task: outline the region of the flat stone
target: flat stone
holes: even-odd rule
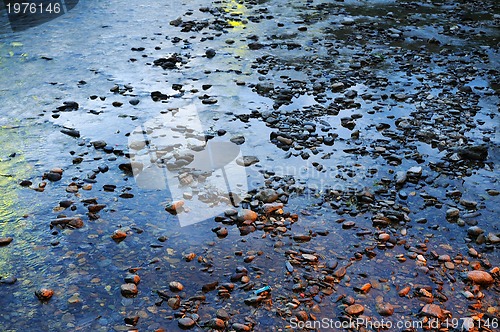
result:
[[[299,242],[307,242],[311,240],[311,236],[306,234],[297,234],[293,236],[293,240]]]

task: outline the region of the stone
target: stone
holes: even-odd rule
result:
[[[178,323],[179,327],[183,328],[184,329],[189,329],[195,326],[196,323],[192,318],[186,317],[179,319]]]
[[[393,315],[394,311],[394,307],[389,303],[377,303],[376,308],[377,312],[382,316],[389,316]]]
[[[184,287],[181,283],[176,281],[173,281],[169,283],[169,287],[171,291],[176,292],[182,291],[184,288]]]
[[[317,261],[318,259],[315,255],[307,254],[302,254],[302,258],[306,260],[307,261],[312,261],[310,262]]]
[[[458,218],[460,213],[460,211],[456,208],[451,208],[446,211],[446,218]]]
[[[35,290],[35,294],[39,300],[44,302],[50,300],[50,298],[54,295],[54,291],[51,289],[45,288],[41,288],[36,291]]]
[[[364,306],[360,304],[354,304],[345,308],[345,312],[350,315],[356,316],[362,314],[364,311]]]
[[[65,218],[58,218],[54,220],[51,221],[51,225],[54,226],[66,227],[75,228],[81,228],[85,225],[84,224],[81,218],[77,217],[69,217]]]
[[[424,306],[421,311],[420,314],[426,316],[441,319],[445,316],[444,315],[442,310],[439,306],[435,304],[429,303]]]
[[[61,129],[60,132],[67,135],[75,138],[79,138],[80,136],[80,132],[78,130],[65,128],[63,129]]]
[[[461,159],[474,160],[479,161],[483,161],[487,159],[488,155],[488,147],[485,145],[479,145],[477,146],[468,146],[464,148],[458,149],[457,153]]]
[[[168,306],[172,309],[175,310],[179,309],[181,304],[181,300],[179,296],[175,296],[168,299],[167,302]]]
[[[122,284],[120,288],[121,292],[121,294],[125,297],[133,297],[137,295],[138,293],[138,289],[136,284],[132,283],[125,283],[127,284]]]
[[[226,326],[224,320],[218,318],[214,318],[210,320],[207,325],[211,328],[219,331],[222,330],[224,330]]]
[[[140,279],[139,275],[135,274],[127,274],[124,279],[125,282],[128,283],[132,283],[136,284],[136,285],[140,283]]]
[[[251,221],[253,222],[257,220],[258,216],[259,215],[255,212],[249,209],[240,209],[238,212],[237,216],[237,220],[241,222],[242,221],[247,221],[245,220]]]
[[[115,230],[111,236],[112,239],[116,241],[119,241],[125,239],[127,237],[127,233],[121,230]]]
[[[233,323],[232,325],[232,329],[237,332],[244,332],[251,331],[251,328],[248,326],[244,324],[238,323]]]
[[[231,142],[237,145],[240,145],[244,143],[245,141],[245,137],[241,135],[237,135],[239,136],[235,136],[230,139]]]
[[[463,206],[470,209],[475,209],[477,206],[477,202],[469,200],[464,199],[460,199],[460,201],[459,203]]]
[[[131,316],[129,317],[125,317],[124,320],[125,324],[132,326],[136,326],[140,318],[139,316]]]
[[[495,244],[496,244],[500,243],[500,237],[496,235],[495,234],[490,232],[487,237],[487,239],[490,243]]]
[[[396,185],[400,186],[404,184],[406,182],[407,178],[407,172],[402,171],[398,171],[397,173],[396,171],[395,177]]]
[[[401,298],[402,297],[406,296],[409,292],[410,292],[411,288],[410,286],[407,286],[403,288],[398,292],[398,294]]]
[[[262,209],[265,214],[270,214],[274,212],[283,208],[285,206],[281,203],[267,203],[262,206]]]
[[[271,203],[275,201],[280,197],[274,189],[263,189],[265,190],[261,190],[255,197],[257,199],[263,202],[264,203]]]
[[[474,270],[475,271],[471,271],[467,272],[466,278],[470,281],[480,285],[490,285],[494,283],[494,280],[492,276],[488,272],[484,271]]]
[[[182,211],[183,209],[184,204],[185,204],[183,200],[178,200],[180,201],[174,201],[167,204],[166,203],[165,210],[168,212],[173,215],[175,215]]]
[[[207,49],[205,52],[206,57],[208,58],[212,58],[216,55],[216,51],[214,49],[210,48],[211,49]]]
[[[300,321],[306,321],[310,318],[309,317],[306,311],[302,310],[299,311],[295,313],[296,318]]]
[[[259,162],[260,161],[257,157],[253,156],[243,156],[236,159],[236,163],[241,166],[248,167]]]
[[[17,278],[12,276],[11,276],[3,278],[1,276],[0,279],[0,284],[12,285],[13,284],[17,282]]]
[[[407,172],[408,176],[418,177],[422,175],[422,167],[420,166],[412,166]]]
[[[307,242],[311,240],[311,236],[306,234],[295,234],[297,235],[293,235],[293,240],[299,242]]]
[[[472,226],[468,228],[467,233],[468,235],[472,237],[476,237],[484,233],[484,230],[477,226]]]
[[[3,238],[0,238],[0,246],[6,246],[10,244],[13,240],[13,238],[11,237],[7,237]]]

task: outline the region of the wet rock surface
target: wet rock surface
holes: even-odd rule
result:
[[[0,268],[0,307],[7,308],[1,317],[4,328],[58,330],[148,330],[287,331],[293,321],[345,320],[359,318],[421,321],[430,326],[437,320],[444,331],[451,318],[474,317],[474,326],[494,323],[499,314],[498,156],[498,16],[493,1],[379,1],[204,3],[182,3],[174,10],[161,10],[156,0],[133,9],[112,1],[99,8],[124,8],[136,15],[140,29],[133,29],[123,9],[106,20],[83,3],[94,30],[97,22],[106,42],[77,47],[90,63],[70,64],[57,54],[51,54],[57,61],[44,60],[48,48],[21,50],[7,38],[14,56],[0,58],[2,71],[29,53],[27,61],[34,66],[43,60],[44,78],[36,83],[44,102],[32,105],[33,112],[19,117],[29,124],[10,123],[3,129],[11,135],[35,136],[32,151],[15,152],[23,146],[2,138],[0,178],[8,189],[2,202],[11,212],[2,212],[1,254],[8,258]],[[176,127],[176,135],[186,134],[194,141],[227,140],[242,149],[234,163],[245,168],[251,188],[236,205],[220,199],[226,211],[197,224],[179,228],[178,217],[189,214],[192,196],[209,197],[217,192],[186,192],[181,200],[171,200],[160,176],[154,178],[155,188],[143,188],[133,176],[145,166],[130,159],[131,154],[146,148],[150,141],[127,142],[134,129],[159,114],[180,114],[186,104],[195,105],[206,127],[201,138],[185,126]],[[170,158],[166,168],[179,170],[193,161],[193,154],[178,154],[174,143],[159,147],[148,159]],[[49,301],[36,286],[48,280],[57,285],[58,295]],[[187,187],[203,181],[207,173],[181,175],[178,182]],[[18,92],[5,100],[5,108],[19,109]],[[77,24],[67,30],[80,37],[85,29]],[[0,77],[1,86],[14,86],[8,74]],[[73,68],[71,77],[60,75],[66,65]],[[43,38],[33,31],[32,45]]]

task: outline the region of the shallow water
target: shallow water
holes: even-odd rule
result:
[[[289,300],[296,277],[285,272],[286,250],[310,249],[346,264],[355,253],[378,246],[370,218],[352,201],[350,213],[341,215],[324,200],[328,189],[383,189],[383,179],[417,164],[412,158],[403,158],[401,165],[391,167],[381,155],[351,153],[349,148],[386,146],[397,155],[423,154],[425,175],[435,180],[431,185],[407,183],[408,201],[389,193],[385,196],[411,208],[410,219],[428,218],[428,224],[393,225],[389,231],[397,237],[405,229],[408,247],[428,241],[428,251],[467,255],[466,228],[445,221],[444,212],[454,204],[445,198],[447,188],[460,190],[467,199],[479,200],[481,216],[477,217],[484,231],[498,233],[498,196],[487,196],[485,189],[498,189],[498,95],[480,94],[479,109],[473,119],[480,125],[464,133],[475,142],[483,136],[490,138],[489,162],[483,167],[471,167],[471,173],[463,178],[445,177],[428,166],[442,161],[445,151],[423,141],[411,142],[400,151],[375,125],[383,122],[396,131],[396,120],[418,112],[419,102],[355,98],[360,107],[343,109],[335,116],[324,112],[307,120],[317,123],[316,134],[327,123],[338,137],[333,146],[322,146],[306,160],[300,157],[301,150],[290,149],[291,155],[269,142],[270,133],[276,130],[257,117],[243,123],[233,116],[275,111],[273,99],[255,93],[249,85],[235,85],[237,80],[255,84],[268,81],[285,88],[291,80],[329,82],[339,73],[346,73],[367,46],[370,53],[384,60],[372,72],[387,79],[388,87],[356,84],[350,88],[361,95],[419,94],[423,84],[431,84],[434,97],[445,94],[439,81],[427,81],[429,73],[446,75],[450,67],[440,64],[439,48],[422,41],[435,38],[451,49],[473,50],[483,46],[488,61],[481,64],[493,70],[498,62],[498,27],[493,27],[491,14],[478,15],[473,28],[486,32],[473,38],[441,34],[440,22],[455,3],[436,6],[426,3],[416,9],[396,1],[361,1],[327,2],[321,8],[317,2],[283,1],[263,4],[232,1],[218,1],[210,5],[232,14],[231,28],[218,35],[211,30],[183,33],[169,23],[191,9],[190,20],[209,21],[212,16],[198,10],[205,2],[150,1],[136,5],[121,1],[82,1],[66,15],[38,27],[15,33],[10,33],[4,12],[0,22],[0,179],[0,237],[11,236],[15,241],[0,250],[0,277],[17,276],[15,285],[0,284],[1,325],[5,331],[30,330],[125,331],[124,316],[140,316],[140,330],[178,330],[173,311],[166,304],[158,305],[157,289],[167,289],[169,281],[178,280],[185,284],[185,298],[195,295],[206,282],[226,282],[239,264],[247,266],[257,286],[272,285],[275,307],[251,309],[242,302],[249,294],[235,289],[230,300],[222,300],[212,291],[198,313],[204,321],[214,316],[215,309],[223,307],[233,312],[233,322],[243,322],[249,311],[257,314],[255,331],[276,331],[288,324],[278,310]],[[117,167],[127,161],[124,156],[93,149],[89,142],[102,139],[117,150],[127,151],[128,133],[164,111],[195,104],[204,126],[209,130],[225,129],[230,136],[242,134],[247,138],[241,153],[257,156],[261,162],[247,170],[249,189],[257,189],[265,183],[264,172],[269,171],[279,176],[292,175],[304,189],[302,194],[293,193],[285,210],[301,214],[288,235],[328,228],[329,236],[316,236],[311,243],[297,244],[287,235],[265,234],[261,230],[241,238],[237,228],[228,226],[229,236],[219,240],[210,229],[218,225],[210,214],[205,222],[181,228],[176,218],[163,210],[169,198],[169,191],[143,189]],[[428,274],[415,274],[413,261],[402,264],[394,257],[408,253],[400,244],[393,249],[376,249],[377,256],[349,266],[349,278],[337,283],[334,295],[322,297],[320,317],[340,317],[342,313],[336,302],[338,295],[351,295],[367,304],[367,314],[377,317],[374,299],[379,296],[394,304],[400,301],[396,290],[404,284],[430,284]],[[50,221],[59,214],[86,215],[87,209],[81,200],[95,197],[106,206],[96,221],[85,218],[85,228],[74,230],[49,229]],[[296,93],[291,104],[279,107],[277,111],[283,117],[301,116],[298,110],[331,103],[344,92],[327,91],[318,103],[314,94]],[[454,284],[441,275],[449,299],[445,307],[456,315],[470,315],[467,301],[453,290]],[[129,268],[140,268],[139,296],[131,300],[120,296],[120,286]],[[21,180],[31,180],[36,188],[43,174],[55,166],[64,169],[63,180],[48,183],[43,193],[18,186]],[[107,164],[111,170],[99,173],[93,189],[74,194],[64,191],[72,181],[82,181],[92,170]],[[178,70],[166,70],[152,65],[153,61],[177,52],[185,59]],[[419,300],[413,297],[397,308],[394,319],[415,318]],[[379,34],[370,39],[343,22],[350,18],[368,26],[377,22]],[[485,289],[484,307],[496,308],[493,315],[499,316],[498,289]],[[53,299],[42,305],[33,294],[43,284],[56,290]],[[354,129],[360,131],[359,139],[351,139],[352,130],[342,126],[340,118],[360,114]],[[492,79],[485,74],[467,82],[471,86],[494,90]],[[246,37],[255,34],[261,43],[279,43],[259,50],[248,50]],[[437,57],[428,63],[407,52],[424,47]],[[422,71],[410,74],[396,69],[400,56]],[[267,74],[253,66],[256,59],[267,56],[274,62]],[[493,266],[499,266],[498,245],[482,249]],[[402,30],[405,37],[387,41],[381,37],[389,26]],[[355,293],[352,287],[369,281],[377,287],[367,295]],[[71,100],[81,105],[77,111],[53,113],[56,108]],[[444,202],[443,207],[426,207],[422,192]],[[154,102],[149,95],[155,90],[174,96],[166,102]],[[83,138],[78,140],[60,133],[61,127],[76,128]],[[109,237],[119,227],[130,235],[118,244]],[[120,95],[109,91],[115,85],[131,84],[132,90]],[[215,105],[203,105],[198,97],[205,93],[218,99]],[[357,222],[353,229],[344,230],[337,220],[342,217]],[[60,200],[75,200],[75,210],[57,208]],[[193,251],[204,259],[185,263],[182,255]],[[258,256],[252,264],[245,264],[237,251]],[[272,17],[252,22],[265,6]],[[208,60],[203,54],[209,46],[217,51],[216,57]],[[103,184],[116,184],[115,192],[103,191]],[[304,47],[292,50],[281,42],[297,43]],[[318,273],[314,268],[297,269],[299,274]],[[172,89],[175,83],[183,85],[184,94]],[[307,63],[324,63],[322,72]],[[129,199],[118,196],[125,191],[135,196]],[[296,32],[297,25],[308,26],[305,32]],[[72,163],[76,155],[84,158],[80,164]],[[339,54],[333,53],[328,43],[335,44]],[[132,98],[140,99],[137,106],[128,103]],[[172,43],[173,37],[180,36],[183,41]],[[123,102],[122,107],[114,107],[111,102]],[[416,22],[405,20],[409,17],[418,17]],[[201,85],[213,85],[206,92]]]

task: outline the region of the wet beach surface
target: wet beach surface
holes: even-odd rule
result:
[[[0,302],[2,331],[179,331],[269,331],[406,330],[395,326],[399,321],[415,325],[405,331],[460,331],[465,320],[473,331],[496,331],[500,315],[500,266],[498,94],[499,90],[499,8],[494,1],[191,1],[183,3],[152,1],[135,5],[117,0],[108,2],[82,1],[70,12],[56,20],[22,32],[11,33],[4,12],[0,24],[0,184]],[[130,165],[130,137],[149,120],[182,113],[194,105],[207,138],[237,142],[246,160],[247,194],[237,208],[221,201],[225,212],[184,228],[179,225],[180,215],[165,210],[173,198],[169,190],[144,189],[135,182]],[[330,319],[333,325],[310,325]],[[189,128],[178,128],[180,134],[190,134]],[[271,290],[253,293],[267,285]]]

